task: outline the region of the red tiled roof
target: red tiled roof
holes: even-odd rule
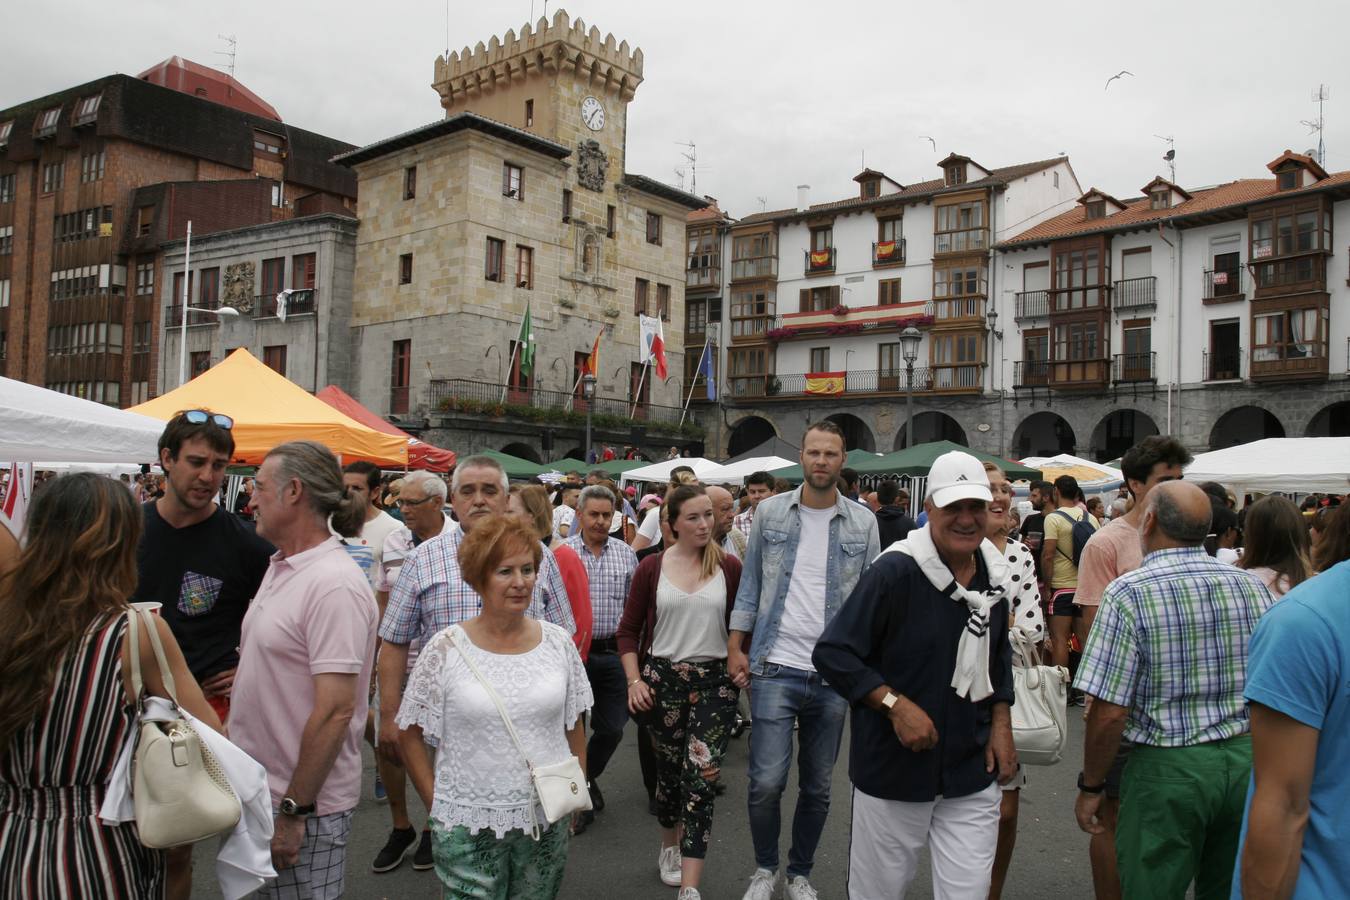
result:
[[[137,75],[139,79],[191,95],[200,96],[217,103],[280,122],[282,118],[273,107],[230,75],[175,55]]]
[[[1109,202],[1119,209],[1123,209],[1127,206],[1117,198],[1094,187],[1092,187],[1081,196],[1077,202],[1081,204],[1089,202],[1091,198],[1096,197]]]
[[[711,201],[707,207],[689,212],[686,218],[688,224],[699,224],[707,222],[735,221],[722,210],[714,199],[705,197]]]
[[[1190,199],[1192,195],[1184,189],[1172,182],[1158,175],[1141,189],[1141,194],[1147,196],[1152,192],[1155,187],[1160,185],[1176,192],[1186,199]]]
[[[1123,210],[1099,219],[1087,220],[1085,207],[1079,205],[1068,211],[1045,221],[1000,244],[1003,248],[1035,244],[1077,235],[1136,228],[1146,225],[1234,207],[1240,207],[1281,196],[1295,195],[1337,186],[1350,187],[1350,171],[1337,173],[1306,187],[1295,190],[1277,191],[1276,179],[1243,179],[1204,189],[1196,189],[1188,200],[1173,207],[1153,210],[1144,198],[1130,198]]]
[[[1267,168],[1273,172],[1282,164],[1288,161],[1294,162],[1310,171],[1320,179],[1325,179],[1328,174],[1318,162],[1307,155],[1294,153],[1287,148],[1279,157],[1268,164]]]

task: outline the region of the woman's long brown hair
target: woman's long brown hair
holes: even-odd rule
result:
[[[683,504],[694,497],[707,496],[703,486],[696,484],[684,484],[674,488],[668,493],[665,503],[665,509],[671,531],[679,539],[676,524]],[[711,537],[704,549],[702,557],[701,578],[705,580],[712,577],[717,571],[722,561],[723,551]]]
[[[142,530],[142,515],[126,487],[110,478],[85,473],[63,476],[43,485],[36,493],[27,518],[27,542],[16,563],[0,579],[0,675],[0,756],[6,753],[15,734],[34,720],[46,705],[60,661],[99,616],[123,609],[137,584],[137,549]]]
[[[1238,563],[1239,567],[1246,569],[1266,567],[1287,578],[1291,589],[1311,577],[1310,542],[1303,516],[1289,499],[1272,494],[1255,502],[1247,509],[1244,522],[1243,554]]]

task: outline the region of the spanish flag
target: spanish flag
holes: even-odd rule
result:
[[[846,371],[834,372],[810,373],[805,376],[805,393],[812,394],[835,395],[844,393],[846,384]]]
[[[888,259],[894,255],[896,250],[896,241],[881,241],[876,244],[876,255],[877,259]]]
[[[810,252],[810,262],[813,267],[824,267],[830,265],[831,255],[831,251],[827,249],[826,250],[814,251]]]
[[[587,359],[586,365],[586,369],[589,374],[598,379],[599,375],[600,359],[600,339],[603,334],[603,329],[595,339],[592,350]]]

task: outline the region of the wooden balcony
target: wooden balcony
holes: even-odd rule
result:
[[[1045,363],[1048,367],[1048,386],[1060,390],[1072,390],[1102,388],[1106,386],[1110,376],[1111,360],[1104,358],[1079,360],[1051,360]]]
[[[966,297],[935,298],[932,302],[932,312],[936,325],[983,322],[985,300],[983,296],[964,296]]]
[[[706,288],[716,288],[721,286],[721,265],[711,265],[689,268],[686,272],[686,290],[694,290]]]
[[[1326,381],[1329,374],[1329,363],[1326,342],[1305,342],[1301,343],[1257,347],[1252,350],[1249,367],[1250,379],[1256,383]]]
[[[731,282],[756,280],[777,279],[778,273],[778,261],[776,256],[766,256],[737,259],[733,259],[731,265]]]

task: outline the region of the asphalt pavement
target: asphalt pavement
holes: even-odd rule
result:
[[[561,900],[675,900],[677,889],[664,886],[657,877],[659,834],[655,818],[649,815],[637,761],[636,730],[631,724],[601,783],[607,806],[587,832],[572,838]],[[1029,784],[1022,792],[1017,846],[1004,896],[1010,900],[1079,900],[1092,896],[1086,837],[1076,826],[1072,812],[1082,751],[1083,726],[1080,708],[1069,708],[1070,737],[1065,759],[1054,767],[1027,767]],[[718,800],[701,892],[704,900],[739,900],[755,865],[746,809],[748,747],[749,733],[733,741],[722,768],[729,789]],[[346,897],[362,900],[441,897],[434,871],[413,872],[410,857],[398,871],[376,876],[369,866],[389,834],[388,808],[371,800],[374,766],[370,749],[365,747],[366,791],[355,817],[348,851]],[[847,726],[844,747],[834,775],[831,812],[817,853],[812,882],[823,900],[844,899],[849,843],[850,786],[847,775]],[[194,870],[194,898],[220,898],[215,880],[212,847],[198,845]],[[795,773],[783,798],[784,834],[779,855],[786,861],[792,812],[796,799]],[[926,863],[907,896],[916,900],[933,896]],[[413,794],[414,817],[425,813]]]

